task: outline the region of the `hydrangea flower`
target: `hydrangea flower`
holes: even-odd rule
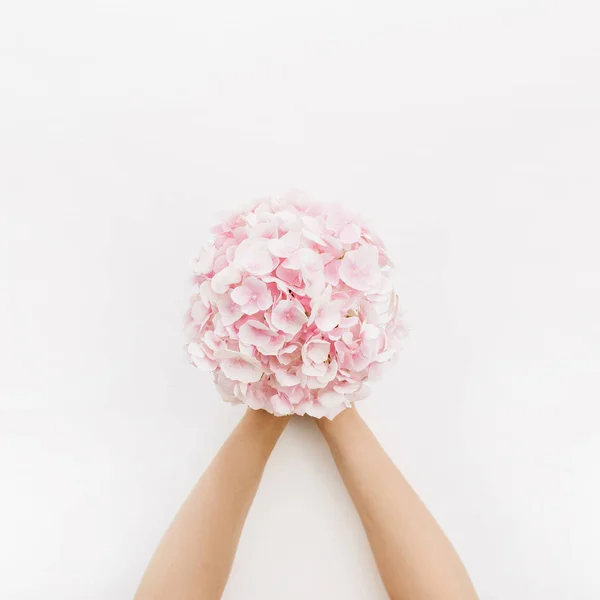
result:
[[[200,251],[193,264],[195,288],[186,318],[187,352],[190,362],[200,369],[213,372],[215,383],[224,400],[281,415],[294,414],[332,418],[368,394],[367,381],[378,376],[382,365],[395,357],[404,329],[391,279],[392,266],[382,242],[355,218],[342,209],[319,206],[288,197],[280,200],[266,200],[254,204],[248,210],[232,215],[211,230],[215,237]]]

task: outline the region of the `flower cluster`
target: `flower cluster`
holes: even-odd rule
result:
[[[333,418],[353,402],[367,396],[366,381],[378,374],[381,364],[392,358],[398,346],[396,342],[403,332],[396,295],[391,284],[391,263],[380,240],[340,208],[327,208],[290,198],[258,202],[247,211],[232,216],[211,230],[215,238],[202,249],[194,264],[195,290],[187,317],[187,351],[190,361],[199,368],[213,372],[216,385],[224,400],[281,415],[294,414]]]

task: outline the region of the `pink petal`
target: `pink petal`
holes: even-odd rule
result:
[[[349,286],[360,291],[367,291],[377,287],[380,280],[380,273],[378,263],[378,249],[370,245],[364,245],[356,250],[347,252],[342,260],[339,273],[341,280]]]
[[[256,300],[257,305],[259,309],[263,311],[268,309],[272,305],[273,301],[273,297],[270,291],[266,288],[265,292],[261,293]]]
[[[308,320],[307,316],[298,303],[287,300],[281,300],[273,309],[271,315],[271,320],[274,327],[286,333],[295,334],[299,332],[302,327]]]
[[[204,344],[214,352],[223,346],[224,342],[212,331],[206,331],[203,336],[203,340]]]
[[[237,305],[243,306],[249,302],[252,295],[252,291],[245,285],[241,285],[232,290],[231,294],[231,298]]]
[[[302,249],[298,251],[300,254],[299,258],[303,275],[305,279],[310,278],[311,275],[324,274],[324,258],[329,255],[322,255],[310,249]]]
[[[266,397],[262,394],[256,392],[251,386],[248,390],[244,400],[247,406],[255,410],[265,409],[266,404]]]
[[[196,300],[193,305],[191,312],[191,315],[194,320],[201,323],[203,322],[210,312],[210,309],[205,306],[201,300]]]
[[[194,365],[202,370],[207,371],[214,371],[218,363],[207,356],[205,352],[202,348],[198,343],[193,342],[188,345],[188,351],[190,358]]]
[[[239,403],[239,401],[235,395],[235,382],[229,379],[221,372],[217,372],[215,375],[215,382],[217,389],[224,401],[235,403]]]
[[[226,293],[230,286],[241,281],[241,275],[238,269],[232,265],[228,265],[222,270],[215,274],[211,282],[211,286],[214,292],[221,294]]]
[[[215,313],[212,319],[212,324],[215,334],[221,338],[225,338],[229,335],[226,326],[223,324],[221,314],[218,312]]]
[[[289,293],[289,286],[284,282],[276,277],[270,276],[262,276],[262,280],[266,283],[274,283],[280,292]]]
[[[312,401],[312,400],[307,399],[296,406],[296,414],[301,415],[305,414],[315,418],[320,418],[324,417],[327,411],[319,402]]]
[[[326,283],[324,273],[313,273],[311,276],[303,275],[307,282],[305,289],[306,295],[312,298],[319,295],[323,292],[326,287]]]
[[[339,271],[341,264],[341,260],[333,260],[325,266],[324,271],[326,281],[329,285],[336,286],[338,285],[340,277],[339,276]]]
[[[270,273],[274,268],[276,264],[272,256],[268,250],[268,240],[261,238],[243,240],[236,249],[234,263],[237,268],[255,275],[264,275]]]
[[[300,383],[300,377],[295,374],[288,371],[282,370],[275,371],[275,376],[279,384],[285,387],[293,386]]]
[[[301,353],[301,347],[297,344],[284,347],[278,354],[278,358],[281,365],[287,365],[298,359]]]
[[[360,322],[359,321],[358,317],[345,317],[341,319],[339,326],[342,328],[349,328],[354,326],[358,324]]]
[[[382,352],[376,356],[375,360],[377,363],[381,363],[386,362],[391,359],[395,356],[396,352],[394,349],[390,349],[383,352]]]
[[[311,297],[310,303],[310,307],[311,311],[308,323],[309,325],[313,323],[322,308],[323,308],[331,301],[332,293],[332,287],[329,285],[324,288],[320,294],[315,296]]]
[[[335,406],[325,408],[324,417],[330,420],[332,420],[339,414],[351,406],[350,400],[344,404],[334,405]]]
[[[288,284],[295,287],[299,287],[302,285],[302,281],[301,274],[297,271],[299,270],[289,269],[282,265],[280,265],[276,270],[276,274],[279,279]]]
[[[240,327],[238,334],[240,342],[256,347],[260,352],[266,355],[276,355],[282,347],[285,342],[284,336],[275,331],[270,330],[266,325],[258,321],[250,320]]]
[[[265,310],[271,306],[272,302],[272,295],[265,282],[254,277],[249,277],[246,281],[246,286],[250,288],[251,292],[251,298],[256,304],[259,310]]]
[[[292,405],[296,405],[301,402],[307,394],[307,392],[301,385],[297,385],[292,388],[286,388],[286,395],[288,399]]]
[[[330,331],[339,325],[342,316],[341,311],[341,305],[340,301],[332,301],[332,302],[320,309],[315,319],[315,323],[320,330],[325,332]]]
[[[337,234],[340,232],[349,221],[348,217],[346,213],[342,208],[338,206],[334,206],[329,208],[326,218],[326,225],[327,229]]]
[[[242,285],[234,289],[231,294],[232,300],[239,305],[244,313],[249,315],[254,314],[260,310],[264,310],[272,304],[272,295],[267,286],[263,281],[251,276],[245,279]]]
[[[194,268],[195,273],[200,274],[207,274],[211,272],[213,267],[214,260],[215,254],[215,250],[214,246],[207,246],[201,250],[195,263]]]
[[[359,241],[361,236],[361,228],[357,225],[353,223],[348,223],[341,231],[339,237],[343,244],[352,244]]]
[[[232,324],[240,318],[243,314],[241,308],[232,300],[230,296],[222,295],[217,298],[217,305],[222,324],[222,325],[227,326]]]
[[[329,342],[325,340],[313,339],[306,344],[307,349],[306,354],[311,361],[317,363],[321,363],[326,361],[329,355],[330,350],[331,346]]]
[[[362,383],[358,382],[345,381],[334,385],[333,387],[335,391],[341,394],[346,394],[353,393],[360,389]]]
[[[318,377],[318,380],[325,385],[326,385],[335,379],[338,371],[338,363],[334,358],[328,365],[326,373],[323,375]]]
[[[309,248],[301,248],[296,251],[282,263],[283,267],[287,269],[297,270],[301,270],[306,280],[306,275],[310,275],[316,273],[323,273],[324,269],[324,262],[319,253]]]
[[[352,394],[350,398],[351,402],[356,402],[361,400],[364,399],[369,396],[371,391],[369,387],[367,385],[363,384],[362,384],[358,391]]]
[[[213,291],[211,287],[211,282],[207,280],[200,285],[199,290],[199,294],[200,298],[207,308],[210,304],[215,302],[215,296]]]
[[[333,390],[322,390],[318,395],[318,400],[325,408],[342,405],[345,406],[346,404],[346,399],[345,395],[339,393]]]
[[[219,348],[215,353],[215,358],[220,359],[241,358],[254,365],[255,366],[260,366],[260,363],[257,359],[247,355],[240,351],[240,352],[226,348]]]
[[[226,377],[232,380],[247,383],[258,382],[261,378],[263,373],[262,369],[240,355],[235,358],[229,358],[221,361],[220,366]]]
[[[321,246],[327,246],[327,244],[325,240],[320,236],[316,234],[311,232],[310,230],[304,229],[303,232],[304,237],[313,242]]]
[[[325,233],[325,225],[322,220],[321,216],[319,214],[318,218],[314,216],[302,216],[301,220],[305,228],[309,231],[318,235]]]
[[[275,394],[270,398],[270,402],[273,409],[273,413],[278,416],[288,415],[293,412],[293,407],[289,401],[284,395],[280,394]]]
[[[252,227],[249,233],[249,237],[257,237],[269,239],[277,238],[277,227],[274,223],[270,222],[264,222],[256,225]]]
[[[300,246],[302,236],[300,232],[296,231],[289,231],[278,239],[273,239],[269,240],[268,245],[269,251],[274,255],[278,257],[286,258],[296,251]]]
[[[374,325],[370,323],[364,323],[361,328],[361,337],[368,339],[376,339],[380,336],[381,332],[379,328]]]
[[[320,363],[304,362],[301,367],[302,373],[310,377],[317,377],[324,376],[327,371],[327,365],[324,363]],[[317,384],[316,387],[324,387]]]

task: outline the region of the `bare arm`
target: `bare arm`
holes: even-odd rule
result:
[[[322,419],[317,422],[329,446],[340,473],[362,520],[382,578],[391,600],[476,600],[477,596],[466,571],[454,549],[430,513],[393,463],[354,407],[343,412],[332,421]]]
[[[255,495],[267,461],[288,420],[282,417],[275,417],[265,412],[248,409],[244,416],[193,489],[161,541],[146,571],[134,600],[216,600],[220,598],[227,581],[244,522]]]

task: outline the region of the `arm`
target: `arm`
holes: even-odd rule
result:
[[[288,420],[283,417],[275,417],[265,412],[248,409],[244,416],[193,489],[161,541],[144,575],[134,600],[215,600],[220,599],[228,577],[244,522],[255,495],[267,461]]]
[[[332,421],[320,418],[318,425],[329,446],[340,473],[362,520],[384,584],[392,600],[477,600],[476,594],[465,569],[451,544],[427,509],[387,455],[373,434],[354,408],[342,412]]]

